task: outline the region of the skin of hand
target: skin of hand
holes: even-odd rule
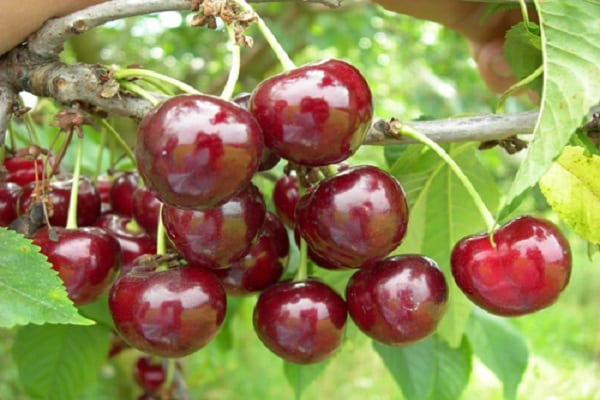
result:
[[[481,20],[486,4],[481,2],[454,0],[439,1],[435,0],[376,0],[374,1],[390,11],[436,22],[456,31],[466,37],[469,42],[473,57],[477,64],[482,79],[491,91],[500,93],[509,88],[516,80],[503,55],[504,36],[507,30],[515,24],[523,20],[519,9],[508,10],[495,13],[490,16],[482,24]]]
[[[45,21],[54,17],[59,17],[104,1],[106,0],[56,0],[52,1],[40,0],[3,0],[0,16],[0,55],[1,55],[26,40],[27,36],[40,28]]]

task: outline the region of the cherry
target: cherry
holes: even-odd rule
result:
[[[299,194],[298,179],[292,175],[284,175],[278,178],[274,186],[272,199],[277,214],[285,225],[293,229],[295,225],[294,217],[295,209],[299,199]]]
[[[465,237],[456,244],[451,254],[451,270],[458,287],[476,304],[491,313],[503,316],[517,316],[534,312],[553,304],[569,281],[571,269],[571,254],[569,244],[556,225],[546,220],[531,216],[521,216],[503,225],[493,233],[493,244],[487,232]]]
[[[165,357],[178,358],[191,354],[204,346],[217,334],[224,319],[226,310],[226,295],[218,279],[208,270],[195,266],[178,266],[163,270],[157,270],[156,263],[148,262],[134,267],[128,272],[119,276],[111,288],[109,295],[109,307],[116,329],[126,342],[135,348],[144,352]]]
[[[145,116],[139,128],[136,149],[137,167],[147,186],[166,204],[182,208],[205,209],[222,204],[247,186],[258,167],[263,146],[263,139],[260,127],[250,113],[234,103],[206,95],[183,95],[171,97]]]
[[[6,169],[6,182],[12,182],[22,186],[24,186],[31,182],[35,182],[36,178],[41,181],[44,175],[44,162],[40,158],[32,159],[28,157],[12,156],[4,159],[3,164]]]
[[[284,281],[268,287],[261,293],[255,306],[253,318],[255,331],[265,346],[280,357],[288,361],[300,364],[306,364],[319,362],[332,355],[341,343],[344,335],[347,316],[347,310],[345,302],[335,291],[325,284],[317,280],[311,279],[304,281]]]
[[[166,370],[162,362],[158,360],[154,360],[152,356],[145,355],[140,357],[139,357],[134,365],[133,375],[136,382],[145,392],[150,393],[156,392],[163,384],[166,380]]]
[[[110,203],[110,190],[112,186],[113,181],[109,175],[104,174],[97,177],[95,185],[100,197],[101,201],[101,212],[106,212],[111,211],[112,207]]]
[[[161,203],[159,199],[148,189],[142,186],[140,186],[134,191],[132,201],[133,215],[135,219],[139,224],[150,236],[155,237],[157,231],[160,211]]]
[[[358,270],[351,278],[346,287],[346,298],[349,314],[360,330],[372,338],[387,345],[397,346],[411,344],[428,336],[434,332],[447,307],[448,295],[448,288],[444,275],[434,261],[421,255],[402,255],[389,257],[379,261],[370,268]]]
[[[235,262],[224,269],[214,270],[215,274],[221,281],[228,295],[239,296],[245,296],[261,290],[278,281],[282,274],[289,246],[287,234],[283,225],[274,214],[267,212],[265,222],[256,242],[242,259]],[[283,247],[287,248],[282,255]]]
[[[250,183],[246,188],[223,205],[205,210],[188,210],[176,208],[165,204],[162,211],[162,217],[166,232],[175,247],[189,263],[195,263],[207,268],[224,268],[243,257],[250,249],[264,222],[266,210],[263,198],[257,187]]]
[[[112,210],[118,213],[131,216],[133,213],[133,202],[132,200],[134,192],[139,185],[140,178],[138,173],[134,171],[128,171],[122,173],[115,178],[110,188],[109,195],[109,200]]]
[[[64,227],[66,225],[72,184],[72,175],[64,175],[58,175],[50,182],[49,197],[51,204],[51,213],[49,220],[51,225]],[[77,226],[89,226],[93,225],[100,214],[101,206],[100,196],[93,182],[87,177],[81,176],[79,182],[77,210]],[[34,200],[32,196],[37,184],[38,188],[41,183],[32,182],[23,187],[23,191],[17,203],[19,215],[25,213]]]
[[[269,78],[258,85],[251,96],[249,108],[262,128],[265,136],[265,144],[278,156],[303,165],[318,166],[336,163],[347,158],[355,152],[363,141],[370,126],[373,114],[372,96],[367,82],[357,69],[343,61],[333,59],[317,63],[309,64]]]
[[[83,227],[75,229],[67,229],[59,227],[55,227],[50,230],[46,227],[42,227],[33,234],[32,241],[48,259],[65,285],[69,297],[75,305],[82,305],[96,301],[108,288],[118,271],[121,262],[119,242],[99,227]]]
[[[367,267],[386,256],[399,245],[406,232],[408,220],[408,207],[403,188],[391,175],[373,166],[347,167],[337,174],[322,181],[312,190],[300,198],[295,211],[296,226],[310,248],[318,258],[328,261],[330,265],[340,268],[358,268]]]
[[[22,191],[21,187],[17,184],[12,182],[0,183],[0,226],[5,227],[9,226],[17,217],[17,201]]]
[[[95,225],[102,228],[108,233],[117,239],[120,245],[122,258],[122,264],[121,273],[128,271],[133,265],[136,258],[144,254],[156,254],[156,240],[146,233],[143,229],[132,227],[132,217],[111,212],[100,215]]]

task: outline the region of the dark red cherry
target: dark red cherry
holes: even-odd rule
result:
[[[131,216],[133,213],[133,193],[138,188],[140,180],[138,172],[132,171],[127,171],[117,176],[112,183],[109,193],[109,200],[113,211],[120,214]]]
[[[522,216],[507,223],[496,230],[493,234],[493,244],[487,232],[462,238],[454,247],[451,258],[451,270],[458,287],[477,305],[494,314],[505,316],[516,316],[531,313],[549,306],[554,303],[569,281],[571,269],[571,254],[569,244],[556,225],[546,220],[531,216]]]
[[[279,280],[284,270],[284,264],[287,258],[287,253],[281,254],[283,243],[289,248],[288,238],[284,226],[273,213],[267,213],[265,222],[256,242],[244,257],[223,269],[215,270],[215,274],[221,281],[227,294],[235,296],[245,296],[262,290]],[[281,228],[285,235],[281,237]]]
[[[278,156],[303,165],[317,166],[337,163],[347,158],[355,152],[363,141],[370,126],[373,114],[372,96],[367,82],[357,69],[343,61],[333,59],[302,66],[293,70],[268,78],[257,86],[252,95],[249,108],[262,128],[265,136],[265,144]]]
[[[119,244],[117,240],[100,228],[92,227],[83,227],[75,229],[67,229],[59,227],[52,227],[54,232],[51,236],[47,227],[42,227],[33,234],[32,239],[33,243],[41,248],[40,252],[47,256],[48,260],[52,265],[65,285],[69,297],[75,305],[82,305],[96,301],[109,287],[118,271],[121,261]]]
[[[186,210],[173,207],[166,204],[163,206],[162,217],[166,232],[172,243],[188,262],[197,264],[210,269],[224,268],[240,259],[248,252],[264,223],[266,210],[263,198],[257,187],[251,184],[223,205],[205,210]]]
[[[150,236],[155,237],[157,231],[160,211],[161,203],[159,199],[149,190],[141,185],[134,191],[132,200],[133,204],[133,215],[135,219],[139,224]]]
[[[117,239],[120,245],[122,257],[122,264],[121,273],[128,271],[133,265],[135,259],[140,256],[146,254],[156,254],[156,240],[134,223],[131,216],[109,212],[101,215],[96,222],[95,225],[103,229],[108,233]]]
[[[112,207],[110,203],[110,190],[112,186],[113,180],[109,175],[99,175],[96,180],[95,185],[100,197],[101,201],[101,212],[106,212],[110,211]]]
[[[154,264],[134,266],[128,273],[120,275],[111,288],[109,295],[109,307],[116,329],[126,342],[137,349],[150,354],[173,358],[184,357],[204,347],[218,332],[224,319],[226,310],[226,295],[219,281],[212,272],[200,267],[180,266],[158,271]]]
[[[314,253],[328,261],[332,265],[342,268],[358,268],[367,267],[386,256],[399,245],[406,232],[408,220],[408,206],[403,189],[397,180],[387,173],[373,166],[348,167],[339,173],[320,182],[318,186],[302,197],[297,204],[295,215],[296,225],[300,233]]]
[[[151,356],[147,355],[139,357],[134,365],[133,373],[134,379],[139,386],[146,392],[152,393],[160,389],[163,384],[166,380],[167,373],[162,361],[163,360],[157,360]]]
[[[18,184],[20,186],[24,186],[31,182],[35,182],[36,178],[41,181],[44,176],[44,162],[41,158],[32,159],[28,157],[13,156],[5,158],[3,164],[6,169],[6,182],[10,182]]]
[[[277,214],[285,225],[293,229],[295,225],[294,217],[295,209],[299,199],[299,188],[296,176],[290,175],[282,175],[276,182],[274,186],[272,199]]]
[[[347,316],[347,310],[345,302],[335,291],[321,281],[311,280],[294,282],[290,281],[280,282],[269,287],[261,293],[255,306],[253,318],[255,331],[260,339],[269,350],[288,361],[300,364],[316,363],[325,359],[333,354],[341,343],[344,335]]]
[[[0,227],[8,227],[17,217],[17,201],[23,189],[18,184],[11,182],[0,183]]]
[[[371,267],[357,271],[348,282],[346,289],[346,299],[349,313],[359,329],[375,340],[390,346],[399,346],[414,343],[432,334],[443,316],[447,307],[448,295],[448,287],[444,276],[435,262],[429,258],[419,255],[401,255],[383,259]]]
[[[72,176],[68,175],[56,175],[54,179],[50,181],[49,197],[51,204],[51,215],[49,219],[51,226],[66,226],[72,183]],[[78,226],[92,226],[100,215],[101,205],[100,197],[93,182],[87,177],[81,176],[79,182],[77,210],[77,222]],[[33,200],[32,195],[37,184],[33,182],[23,187],[23,191],[18,201],[18,208],[19,214],[23,214],[30,206]],[[40,182],[37,186],[41,186]]]
[[[137,167],[146,184],[164,203],[181,208],[204,209],[222,204],[247,186],[258,167],[263,146],[263,139],[260,127],[250,113],[234,103],[206,95],[184,95],[169,98],[145,116],[139,128],[136,149]]]

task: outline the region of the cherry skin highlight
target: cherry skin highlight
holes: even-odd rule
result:
[[[249,109],[263,129],[266,146],[280,157],[299,164],[311,166],[319,166],[337,163],[351,156],[363,142],[372,119],[373,109],[371,92],[366,81],[357,69],[344,61],[332,59],[316,63],[308,64],[287,72],[273,76],[260,83],[254,91],[250,100]]]
[[[546,220],[531,216],[522,216],[506,223],[493,233],[493,239],[495,246],[491,243],[489,235],[485,233],[465,237],[456,244],[451,254],[451,270],[458,287],[476,304],[491,313],[503,316],[517,316],[531,313],[549,306],[554,303],[569,281],[571,269],[571,254],[569,244],[556,225]]]
[[[260,339],[267,348],[280,357],[287,361],[299,364],[307,364],[320,362],[332,355],[340,345],[344,335],[347,316],[347,308],[345,302],[335,291],[325,284],[313,279],[295,282],[286,281],[270,286],[261,293],[255,306],[253,318],[255,331]]]
[[[164,203],[175,207],[193,209],[206,209],[222,204],[239,192],[247,185],[258,168],[264,143],[261,129],[250,113],[234,103],[206,95],[181,95],[168,99],[146,115],[139,128],[136,149],[137,167],[147,186]]]
[[[225,293],[219,281],[210,271],[200,267],[180,266],[158,271],[155,264],[142,264],[131,269],[128,273],[120,275],[111,288],[109,295],[109,307],[116,329],[125,341],[133,347],[147,353],[172,358],[184,357],[204,347],[218,332],[224,319],[226,310],[226,298]]]
[[[433,334],[447,307],[448,295],[448,288],[444,275],[434,261],[421,255],[402,255],[385,258],[369,268],[359,270],[350,279],[346,288],[346,298],[350,315],[360,330],[372,338],[386,345],[395,346],[409,345]]]

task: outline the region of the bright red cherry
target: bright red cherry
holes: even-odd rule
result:
[[[181,208],[204,209],[220,205],[242,190],[247,185],[258,168],[264,143],[261,129],[250,113],[234,103],[206,95],[184,95],[169,98],[145,116],[139,128],[136,149],[137,167],[147,186],[166,204]]]
[[[11,182],[5,182],[0,184],[0,226],[5,227],[9,226],[17,217],[17,201],[23,189],[18,184]]]
[[[292,175],[282,175],[276,182],[274,186],[272,199],[277,214],[285,225],[293,229],[295,225],[294,217],[295,209],[299,199],[299,192],[298,179]]]
[[[522,216],[511,221],[502,226],[493,233],[493,244],[487,232],[462,238],[454,247],[451,258],[451,270],[457,285],[474,303],[491,313],[504,316],[517,316],[534,312],[553,304],[569,281],[571,269],[571,254],[569,244],[556,225],[546,220],[531,216]]]
[[[120,174],[113,180],[109,193],[109,199],[112,210],[120,214],[131,216],[133,213],[133,202],[132,200],[134,191],[138,188],[140,180],[139,174],[134,171],[128,171]]]
[[[127,271],[133,266],[135,259],[144,254],[156,254],[156,240],[138,227],[132,226],[132,217],[121,214],[110,212],[101,215],[96,222],[95,225],[103,229],[118,240],[121,249],[122,261],[121,274]]]
[[[367,82],[357,69],[344,61],[332,59],[317,63],[309,64],[267,79],[258,85],[252,95],[249,108],[262,128],[265,136],[265,144],[275,153],[285,159],[304,165],[317,166],[337,163],[347,158],[355,152],[363,141],[370,126],[373,114],[372,96]]]
[[[267,348],[280,357],[288,361],[300,364],[316,363],[325,359],[333,354],[341,343],[344,335],[347,317],[347,308],[345,302],[335,291],[325,284],[313,279],[295,282],[289,281],[281,282],[270,286],[261,293],[255,306],[253,320],[256,333]]]
[[[448,295],[448,288],[444,275],[434,261],[421,255],[403,255],[385,258],[369,268],[359,270],[350,279],[346,288],[346,298],[349,314],[360,330],[372,338],[387,345],[396,346],[411,344],[428,336],[434,332],[447,307]]]
[[[184,357],[204,347],[218,332],[224,319],[226,310],[226,295],[218,279],[210,271],[200,267],[180,266],[158,271],[155,264],[134,266],[128,273],[120,275],[112,286],[109,295],[109,308],[117,331],[131,346],[146,353],[173,358]]]
[[[245,296],[260,291],[279,280],[284,270],[284,263],[287,258],[287,251],[281,255],[283,246],[289,249],[288,237],[284,227],[274,214],[268,212],[262,229],[256,242],[242,259],[235,262],[226,268],[215,270],[215,274],[221,281],[227,294],[235,296]]]
[[[223,268],[240,259],[248,252],[264,223],[266,210],[262,195],[254,185],[250,184],[244,190],[222,205],[204,210],[188,210],[176,208],[165,204],[162,211],[162,217],[166,232],[172,243],[188,262],[212,269]]]
[[[166,380],[166,375],[167,375],[165,367],[160,360],[154,360],[152,356],[146,355],[139,357],[134,365],[133,374],[136,383],[146,392],[152,393],[160,389],[163,384]]]
[[[67,222],[68,208],[69,209],[71,188],[73,183],[72,176],[68,175],[57,175],[50,183],[49,197],[52,204],[52,209],[49,221],[52,226],[65,226]],[[101,206],[100,196],[93,182],[87,177],[81,176],[79,182],[77,210],[77,226],[89,226],[93,225],[100,214]],[[33,201],[32,195],[36,186],[36,182],[33,182],[23,187],[23,191],[18,201],[18,206],[19,214],[24,214]],[[41,185],[38,181],[37,186]]]
[[[159,199],[148,189],[142,186],[140,186],[134,191],[132,199],[133,216],[139,224],[150,236],[155,237],[157,231],[160,211],[161,203]]]
[[[35,182],[36,178],[41,181],[44,176],[44,161],[38,158],[34,159],[27,157],[14,156],[5,158],[3,164],[6,169],[6,182],[12,182],[22,186],[24,186],[31,182]]]
[[[386,256],[399,245],[406,232],[408,220],[408,206],[403,189],[397,180],[387,173],[373,166],[361,166],[346,168],[341,172],[320,182],[313,190],[301,197],[297,205],[295,215],[296,227],[314,253],[320,258],[327,260],[329,264],[341,268],[360,268],[367,267]]]
[[[96,301],[109,287],[118,271],[121,261],[120,250],[118,241],[103,230],[95,227],[83,227],[75,229],[68,229],[57,227],[52,227],[53,233],[51,235],[47,227],[42,227],[35,232],[32,237],[33,243],[41,248],[41,253],[47,256],[48,260],[52,265],[65,285],[69,297],[75,305],[82,305]]]

